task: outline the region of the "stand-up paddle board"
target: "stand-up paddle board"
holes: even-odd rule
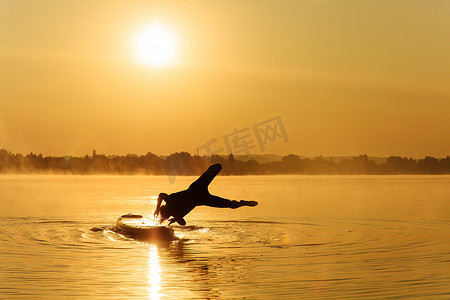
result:
[[[154,225],[154,222],[149,219],[140,215],[128,214],[119,217],[116,223],[115,231],[126,236],[139,240],[152,241],[171,241],[179,239],[174,235],[174,230],[168,227],[159,225]]]

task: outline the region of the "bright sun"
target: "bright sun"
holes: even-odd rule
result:
[[[158,23],[154,23],[149,26],[143,28],[135,34],[134,43],[134,48],[137,58],[141,64],[143,63],[153,67],[160,67],[172,65],[175,61],[175,57],[177,45],[177,41],[175,36],[170,29]]]

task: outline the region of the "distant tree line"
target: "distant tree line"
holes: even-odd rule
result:
[[[388,157],[385,162],[377,163],[364,154],[356,157],[343,159],[338,161],[320,156],[315,158],[302,158],[297,155],[292,154],[282,157],[281,161],[273,161],[260,163],[253,159],[247,160],[236,159],[232,154],[225,156],[214,155],[210,156],[204,156],[192,155],[186,152],[179,152],[166,156],[159,156],[149,152],[145,155],[129,154],[125,156],[107,156],[103,154],[97,154],[95,149],[92,154],[81,157],[66,156],[62,157],[45,156],[32,153],[25,155],[12,153],[4,149],[0,149],[0,173],[15,173],[19,174],[36,173],[85,174],[135,174],[158,175],[199,175],[212,163],[221,163],[224,167],[221,174],[228,175],[265,175],[288,174],[387,174],[450,174],[450,156],[440,159],[428,156],[422,159],[417,159],[395,156]]]

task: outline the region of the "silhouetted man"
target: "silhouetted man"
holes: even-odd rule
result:
[[[243,206],[255,206],[259,203],[255,201],[239,201],[226,199],[216,196],[210,194],[208,190],[208,186],[218,173],[222,170],[222,166],[219,164],[213,164],[194,182],[190,185],[188,189],[168,195],[164,193],[160,193],[158,197],[157,206],[154,212],[154,217],[161,216],[161,223],[169,218],[169,225],[175,222],[179,223],[181,225],[186,225],[186,221],[182,218],[197,206],[202,205],[223,208],[230,208],[234,209]],[[163,200],[167,203],[161,206],[162,200]]]

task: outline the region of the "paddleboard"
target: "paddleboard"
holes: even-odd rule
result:
[[[140,215],[129,214],[119,217],[116,223],[115,231],[126,236],[139,240],[150,241],[172,241],[178,239],[175,235],[173,229],[165,226],[157,225],[151,220]]]

